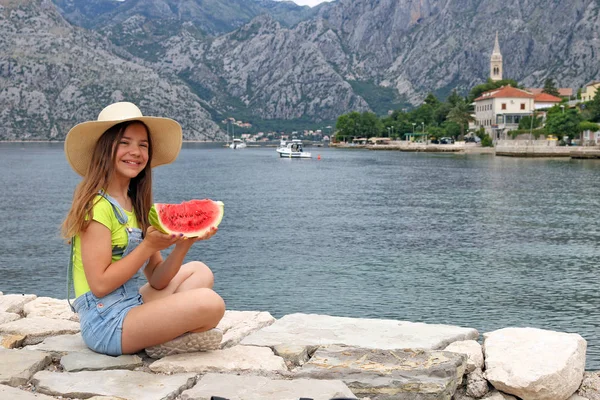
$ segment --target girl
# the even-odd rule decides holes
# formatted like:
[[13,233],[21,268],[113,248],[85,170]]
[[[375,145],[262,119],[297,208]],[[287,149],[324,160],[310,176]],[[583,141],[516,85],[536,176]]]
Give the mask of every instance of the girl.
[[[80,317],[81,331],[85,343],[94,351],[110,355],[132,354],[145,349],[149,356],[155,358],[189,351],[212,350],[219,347],[222,337],[221,331],[215,328],[224,315],[225,306],[221,297],[213,291],[213,274],[207,266],[200,262],[181,263],[195,241],[209,239],[217,228],[200,238],[173,237],[163,233],[148,224],[148,214],[152,203],[152,167],[170,163],[176,159],[182,144],[182,130],[177,122],[168,118],[147,117],[132,103],[121,102],[109,105],[99,115],[98,120],[79,124],[70,130],[65,141],[65,154],[72,168],[83,177],[74,194],[72,206],[62,226],[63,236],[71,241],[71,257],[68,287],[72,278],[76,296],[73,307]],[[136,283],[136,276],[141,269],[148,281],[140,288]],[[173,251],[163,260],[160,251],[174,245]]]

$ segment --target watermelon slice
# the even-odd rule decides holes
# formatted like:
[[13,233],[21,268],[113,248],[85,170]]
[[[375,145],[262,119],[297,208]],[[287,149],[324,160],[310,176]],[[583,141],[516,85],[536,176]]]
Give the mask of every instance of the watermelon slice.
[[149,220],[152,226],[167,234],[182,234],[187,237],[197,237],[205,235],[212,227],[217,227],[221,221],[224,213],[224,206],[223,202],[204,199],[202,200],[192,200],[178,204],[156,203],[153,205],[149,213]]

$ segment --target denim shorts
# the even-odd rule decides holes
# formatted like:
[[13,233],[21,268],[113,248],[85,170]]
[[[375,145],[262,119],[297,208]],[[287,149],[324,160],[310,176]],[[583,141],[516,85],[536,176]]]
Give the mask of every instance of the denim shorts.
[[74,307],[80,318],[81,332],[84,341],[89,348],[96,352],[113,356],[122,355],[122,334],[123,322],[127,314],[132,308],[143,304],[142,297],[139,293],[138,284],[132,279],[111,293],[101,298],[96,297],[91,291],[79,296],[73,303]]

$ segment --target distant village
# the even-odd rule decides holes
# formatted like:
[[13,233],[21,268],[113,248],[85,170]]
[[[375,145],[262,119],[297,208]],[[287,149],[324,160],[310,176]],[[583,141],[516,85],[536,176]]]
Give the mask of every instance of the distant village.
[[490,74],[487,81],[473,88],[467,97],[463,97],[454,92],[444,101],[438,100],[433,94],[429,94],[422,105],[410,110],[390,110],[387,116],[380,117],[370,112],[350,112],[339,117],[334,127],[328,126],[321,129],[286,132],[281,131],[246,133],[252,127],[251,123],[229,118],[220,122],[225,125],[229,139],[239,138],[248,143],[300,139],[316,142],[327,141],[355,144],[384,144],[391,141],[406,141],[439,144],[447,144],[459,140],[473,141],[484,146],[493,146],[500,141],[538,137],[550,141],[555,141],[554,145],[574,145],[595,146],[600,145],[600,94],[600,81],[594,80],[575,92],[572,88],[556,87],[553,78],[547,78],[544,87],[522,87],[514,80],[503,77],[503,60],[497,33],[490,59]]
[[288,133],[277,131],[250,133],[236,133],[236,128],[240,132],[245,129],[247,130],[252,128],[252,123],[241,121],[231,117],[221,120],[221,123],[225,125],[229,141],[235,138],[240,139],[247,143],[265,143],[275,141],[298,139],[301,139],[316,142],[330,142],[330,135],[333,128],[332,126],[328,126],[323,129],[311,130],[293,131]]

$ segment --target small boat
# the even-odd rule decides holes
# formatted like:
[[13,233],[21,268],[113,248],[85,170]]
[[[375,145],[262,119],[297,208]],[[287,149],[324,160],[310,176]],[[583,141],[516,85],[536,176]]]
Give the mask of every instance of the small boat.
[[234,149],[239,149],[246,148],[247,146],[245,142],[244,142],[240,139],[233,139],[233,141],[229,146],[229,148]]
[[303,149],[301,140],[293,140],[290,142],[286,143],[282,141],[281,145],[276,150],[280,157],[285,158],[312,158],[311,152],[305,152]]

